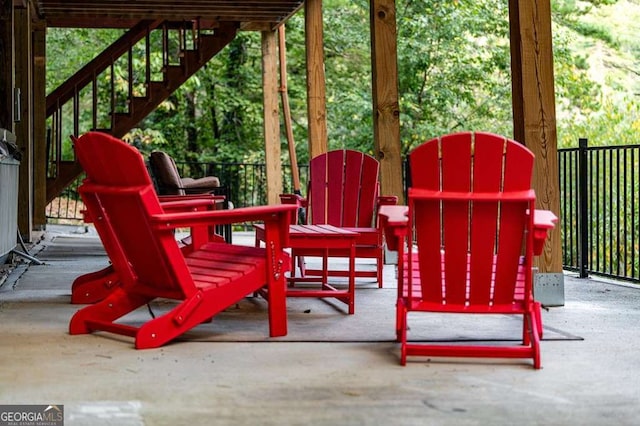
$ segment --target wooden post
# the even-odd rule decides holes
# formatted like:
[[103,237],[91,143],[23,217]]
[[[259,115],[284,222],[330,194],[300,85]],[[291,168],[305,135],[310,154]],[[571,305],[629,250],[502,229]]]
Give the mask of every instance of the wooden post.
[[25,241],[31,241],[33,218],[33,172],[34,168],[32,123],[32,61],[31,20],[30,7],[21,9],[16,9],[15,16],[16,25],[15,30],[16,56],[16,69],[15,82],[16,88],[20,91],[18,100],[20,107],[19,116],[13,119],[19,118],[15,125],[17,144],[22,154],[19,176],[18,207],[18,228]]
[[13,36],[13,0],[0,0],[0,127],[9,130],[13,132],[13,111],[14,105],[13,101],[14,79],[14,72],[15,64],[14,59]]
[[519,142],[525,144],[524,125],[524,112],[522,62],[521,29],[519,11],[518,0],[509,0],[510,43],[511,61],[511,75],[512,97],[513,133],[513,139]]
[[[523,143],[536,155],[533,184],[536,191],[538,208],[551,210],[560,218],[560,212],[557,153],[557,138],[552,45],[550,0],[543,0],[534,2],[514,0],[510,0],[512,78],[513,84],[514,138]],[[561,227],[557,226],[550,234],[543,255],[538,258],[538,268],[541,273],[554,274],[556,279],[562,283]]]
[[397,58],[397,41],[395,0],[371,0],[370,5],[372,71],[374,143],[376,154],[381,166],[380,172],[381,190],[382,195],[394,195],[398,197],[400,204],[404,202],[404,193],[402,177],[402,153],[400,139],[400,121]]
[[287,79],[287,67],[285,26],[283,23],[278,29],[278,45],[280,76],[280,85],[279,89],[281,96],[284,123],[287,140],[291,170],[293,193],[301,196],[301,189],[295,142],[292,125],[292,121],[288,94]]
[[306,0],[305,5],[306,62],[307,69],[308,129],[309,159],[328,151],[325,75],[323,47],[323,33],[322,0]]
[[44,21],[37,21],[33,27],[32,49],[33,59],[33,99],[40,100],[33,103],[33,136],[34,144],[33,161],[34,165],[33,180],[34,184],[33,205],[33,226],[35,230],[42,231],[46,226],[46,216],[45,211],[47,203],[46,186],[47,151],[46,142],[46,56],[45,40],[46,28]]
[[282,192],[283,184],[282,172],[280,139],[279,116],[277,65],[277,40],[275,31],[262,31],[262,59],[263,81],[264,105],[264,126],[265,148],[266,175],[267,181],[267,201],[270,205],[279,203],[279,196]]

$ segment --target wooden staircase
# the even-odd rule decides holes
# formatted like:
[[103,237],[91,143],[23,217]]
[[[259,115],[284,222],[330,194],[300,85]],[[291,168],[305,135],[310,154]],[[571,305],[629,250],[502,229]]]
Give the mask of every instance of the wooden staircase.
[[46,101],[47,131],[47,204],[56,197],[83,172],[75,158],[69,136],[78,135],[91,130],[99,130],[121,138],[165,100],[190,77],[234,39],[238,28],[236,24],[225,22],[215,26],[203,27],[199,21],[177,22],[158,21],[141,21],[48,96]]

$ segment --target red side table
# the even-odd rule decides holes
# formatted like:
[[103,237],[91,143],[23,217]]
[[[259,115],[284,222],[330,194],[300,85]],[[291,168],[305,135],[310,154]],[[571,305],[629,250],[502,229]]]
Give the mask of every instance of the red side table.
[[[346,290],[338,289],[328,283],[328,259],[324,257],[322,269],[324,274],[320,277],[311,277],[307,276],[297,277],[293,274],[287,279],[289,285],[286,293],[287,297],[314,297],[323,298],[330,297],[335,298],[347,304],[349,314],[354,314],[355,306],[355,242],[360,233],[329,225],[290,225],[289,247],[293,249],[347,249],[349,254],[348,277],[348,286]],[[254,225],[256,232],[256,247],[265,240],[263,224]],[[321,285],[320,289],[296,288],[294,284],[304,282],[318,282],[319,280]]]

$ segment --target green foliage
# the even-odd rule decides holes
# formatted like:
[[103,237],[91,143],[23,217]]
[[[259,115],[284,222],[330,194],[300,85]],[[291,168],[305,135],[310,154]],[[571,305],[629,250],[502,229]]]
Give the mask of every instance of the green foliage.
[[169,144],[162,132],[147,128],[148,129],[135,128],[126,135],[123,139],[125,141],[139,149],[147,158],[154,149],[168,151]]
[[95,57],[97,53],[103,50],[122,35],[123,30],[105,29],[78,29],[54,28],[47,31],[46,55],[47,59],[47,69],[46,90],[48,94]]
[[557,31],[554,41],[555,90],[556,98],[556,108],[560,127],[564,123],[571,124],[583,116],[601,108],[602,86],[590,79],[586,62],[586,58],[575,55],[568,47],[569,42],[561,32]]
[[620,0],[585,0],[589,3],[595,6],[611,5],[615,4]]
[[602,25],[599,25],[581,22],[575,22],[572,28],[581,35],[601,40],[613,47],[619,47],[619,43],[613,37],[608,28]]
[[[396,0],[402,149],[405,154],[419,143],[436,135],[465,129],[479,129],[506,134],[512,133],[508,2],[483,0]],[[180,161],[261,162],[264,155],[260,32],[240,32],[237,38],[126,137],[146,152],[162,148]],[[591,56],[575,49],[576,39],[605,44],[609,49],[619,47],[619,38],[611,27],[588,17],[597,9],[617,5],[615,0],[594,0],[587,2],[553,0],[555,80],[560,146],[574,146],[580,136],[596,141],[609,139],[629,143],[638,125],[634,120],[638,107],[633,97],[613,100],[601,81],[595,81],[590,73]],[[323,5],[325,66],[329,148],[352,148],[371,153],[373,148],[371,77],[371,57],[368,1],[325,0]],[[48,33],[47,53],[48,87],[49,92],[122,34],[122,30],[50,29]],[[307,162],[307,116],[304,14],[299,12],[287,22],[287,83],[297,155],[300,163]],[[118,63],[114,69],[117,108],[124,111],[129,88],[127,63]],[[144,94],[145,55],[141,46],[135,46],[133,58],[133,93]],[[157,80],[162,64],[161,55],[151,54],[152,72]],[[80,96],[80,105],[88,105],[94,95],[88,90]],[[98,115],[98,126],[107,125],[109,118],[107,112]],[[286,139],[282,125],[283,160],[287,161]],[[162,43],[159,32],[151,32],[152,43]],[[100,80],[106,83],[110,78],[109,70]],[[84,112],[83,124],[92,121]],[[98,97],[107,96],[99,90]]]
[[[591,145],[616,145],[637,143],[638,122],[636,118],[639,107],[638,102],[631,94],[636,86],[636,73],[625,70],[628,64],[638,60],[640,54],[630,58],[627,51],[634,52],[627,41],[623,46],[617,40],[625,40],[619,36],[620,29],[609,16],[616,14],[615,9],[606,12],[604,7],[614,5],[625,10],[626,5],[614,1],[583,3],[559,0],[554,2],[554,51],[558,141],[559,147],[577,146],[578,138],[588,138]],[[589,26],[601,29],[597,31],[584,31]]]
[[619,103],[609,99],[603,102],[600,109],[585,112],[579,117],[573,120],[562,121],[558,129],[560,147],[576,146],[579,138],[587,138],[591,146],[616,145],[629,145],[638,143],[638,134],[640,134],[640,107],[636,100],[627,100]]
[[[170,97],[171,108],[156,111],[146,119],[143,125],[153,127],[163,134],[168,143],[163,145],[163,149],[168,152],[178,160],[232,162],[250,162],[262,157],[263,148],[262,125],[262,87],[260,67],[260,34],[243,32],[228,46]],[[157,149],[154,144],[149,149]]]
[[492,2],[484,1],[429,2],[425,1],[398,1],[398,46],[400,78],[401,112],[403,149],[405,153],[423,141],[439,134],[468,129],[482,129],[511,135],[511,113],[508,29],[508,13],[506,1]]
[[341,31],[325,30],[325,68],[327,85],[328,149],[349,148],[356,149],[373,154],[373,119],[371,85],[371,57],[368,2],[361,1],[351,2],[334,1],[329,3],[324,12],[325,29],[341,28]]
[[597,0],[590,2],[577,2],[574,0],[556,0],[553,4],[553,15],[554,21],[567,28],[583,36],[602,41],[611,47],[616,48],[620,48],[620,43],[613,34],[611,30],[611,26],[606,23],[586,21],[584,16],[588,16],[594,10],[594,6],[608,5],[615,4],[617,0],[605,0],[601,1]]

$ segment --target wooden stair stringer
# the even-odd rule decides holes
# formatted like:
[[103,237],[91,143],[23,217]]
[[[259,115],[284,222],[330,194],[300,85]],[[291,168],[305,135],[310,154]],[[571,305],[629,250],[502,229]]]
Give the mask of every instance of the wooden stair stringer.
[[188,50],[184,52],[180,65],[171,65],[164,70],[164,81],[151,81],[147,83],[147,96],[130,98],[130,113],[117,113],[114,122],[114,126],[110,133],[115,137],[121,138],[153,111],[194,74],[234,39],[237,32],[237,25],[230,23],[226,23],[217,28],[213,35],[200,35],[198,50]]

